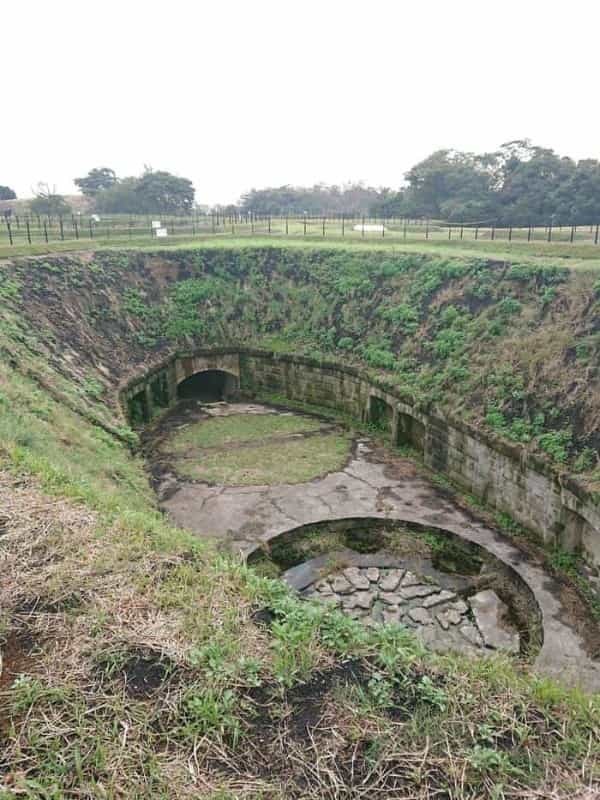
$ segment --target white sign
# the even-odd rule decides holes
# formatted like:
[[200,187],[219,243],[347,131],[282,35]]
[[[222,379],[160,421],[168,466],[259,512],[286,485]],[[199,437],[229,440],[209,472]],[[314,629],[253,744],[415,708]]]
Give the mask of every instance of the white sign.
[[154,220],[151,222],[151,226],[153,230],[156,230],[161,228],[161,221],[158,221]]
[[156,237],[162,238],[168,236],[168,232],[166,228],[158,227],[160,228],[155,229],[155,233]]
[[384,225],[380,224],[369,224],[361,225],[363,224],[358,224],[353,227],[353,231],[366,232],[375,232],[382,233],[386,230]]

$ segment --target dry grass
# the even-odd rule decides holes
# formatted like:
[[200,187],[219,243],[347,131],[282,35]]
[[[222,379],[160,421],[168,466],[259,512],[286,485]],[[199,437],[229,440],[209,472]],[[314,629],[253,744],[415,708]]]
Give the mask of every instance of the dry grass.
[[[0,797],[71,798],[209,798],[213,800],[355,799],[414,798],[584,798],[600,788],[600,710],[598,702],[518,674],[506,661],[427,656],[408,635],[397,629],[364,634],[350,619],[289,598],[277,584],[255,577],[249,570],[196,547],[193,540],[179,533],[116,522],[108,527],[97,513],[42,493],[33,479],[0,471],[2,648],[8,655],[0,681]],[[271,607],[276,621],[270,626],[255,623],[254,608]]]
[[350,436],[316,420],[289,414],[250,415],[239,414],[226,417],[200,421],[179,430],[161,446],[164,452],[172,450],[176,471],[184,477],[222,485],[263,485],[300,483],[339,469],[343,466],[350,453]]
[[178,429],[169,442],[174,451],[180,453],[188,451],[190,447],[211,447],[259,441],[276,436],[287,435],[319,430],[323,424],[317,419],[289,413],[248,414],[239,413],[221,417],[213,417]]

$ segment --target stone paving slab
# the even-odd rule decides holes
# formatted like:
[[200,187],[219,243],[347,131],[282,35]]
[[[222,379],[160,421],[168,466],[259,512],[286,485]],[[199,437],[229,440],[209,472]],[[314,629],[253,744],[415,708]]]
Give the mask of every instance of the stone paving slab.
[[[468,603],[458,599],[455,594],[430,581],[430,575],[413,575],[418,583],[403,590],[398,584],[405,571],[403,565],[397,561],[395,566],[377,566],[365,563],[363,554],[354,553],[352,566],[340,569],[334,566],[328,574],[324,573],[327,567],[340,562],[336,559],[344,558],[348,551],[336,551],[335,557],[319,556],[287,571],[283,577],[294,588],[301,588],[302,596],[331,604],[366,625],[400,624],[413,630],[428,646],[438,651],[452,650],[468,653],[481,651],[485,646],[503,649],[502,640],[493,646],[485,640],[474,619]],[[492,624],[488,619],[487,638],[493,637]],[[395,591],[385,591],[392,582],[398,587]],[[404,591],[413,590],[411,598],[404,597]],[[307,580],[311,575],[314,581],[307,585]],[[513,630],[514,636],[518,645],[518,634]],[[424,588],[428,594],[422,597]]]
[[579,634],[570,626],[568,610],[562,605],[558,583],[539,565],[535,563],[506,538],[478,521],[441,494],[436,486],[418,474],[409,460],[388,454],[384,461],[379,461],[365,439],[344,469],[304,484],[251,487],[217,487],[199,483],[184,483],[161,504],[174,522],[195,532],[200,536],[225,540],[236,551],[246,555],[262,543],[293,528],[322,521],[365,516],[376,518],[435,525],[482,546],[505,563],[511,565],[532,591],[541,610],[543,621],[544,641],[535,663],[536,668],[567,683],[600,692],[600,663],[591,659]]

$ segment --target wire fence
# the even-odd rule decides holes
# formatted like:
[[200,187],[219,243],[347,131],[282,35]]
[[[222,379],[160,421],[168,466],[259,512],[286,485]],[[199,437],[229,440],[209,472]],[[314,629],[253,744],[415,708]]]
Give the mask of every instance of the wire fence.
[[193,239],[197,237],[228,236],[248,236],[391,239],[396,241],[435,240],[500,241],[529,243],[538,242],[599,245],[600,223],[589,225],[501,225],[472,223],[453,223],[437,220],[343,214],[324,216],[296,215],[226,214],[216,212],[208,214],[193,214],[185,216],[95,215],[48,216],[28,215],[0,215],[0,245],[9,249],[14,246],[24,247],[63,242],[73,243],[96,239],[100,242],[122,243],[169,239]]

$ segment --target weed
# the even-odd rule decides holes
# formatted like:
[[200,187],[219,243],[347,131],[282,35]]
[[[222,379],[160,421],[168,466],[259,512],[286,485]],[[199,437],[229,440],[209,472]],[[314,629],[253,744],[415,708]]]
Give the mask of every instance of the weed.
[[234,692],[229,689],[219,692],[210,688],[198,688],[190,689],[183,698],[180,714],[182,719],[181,732],[184,736],[193,739],[197,737],[206,735],[223,737],[230,740],[235,747],[241,732],[241,723],[238,715],[239,709],[239,702]]

